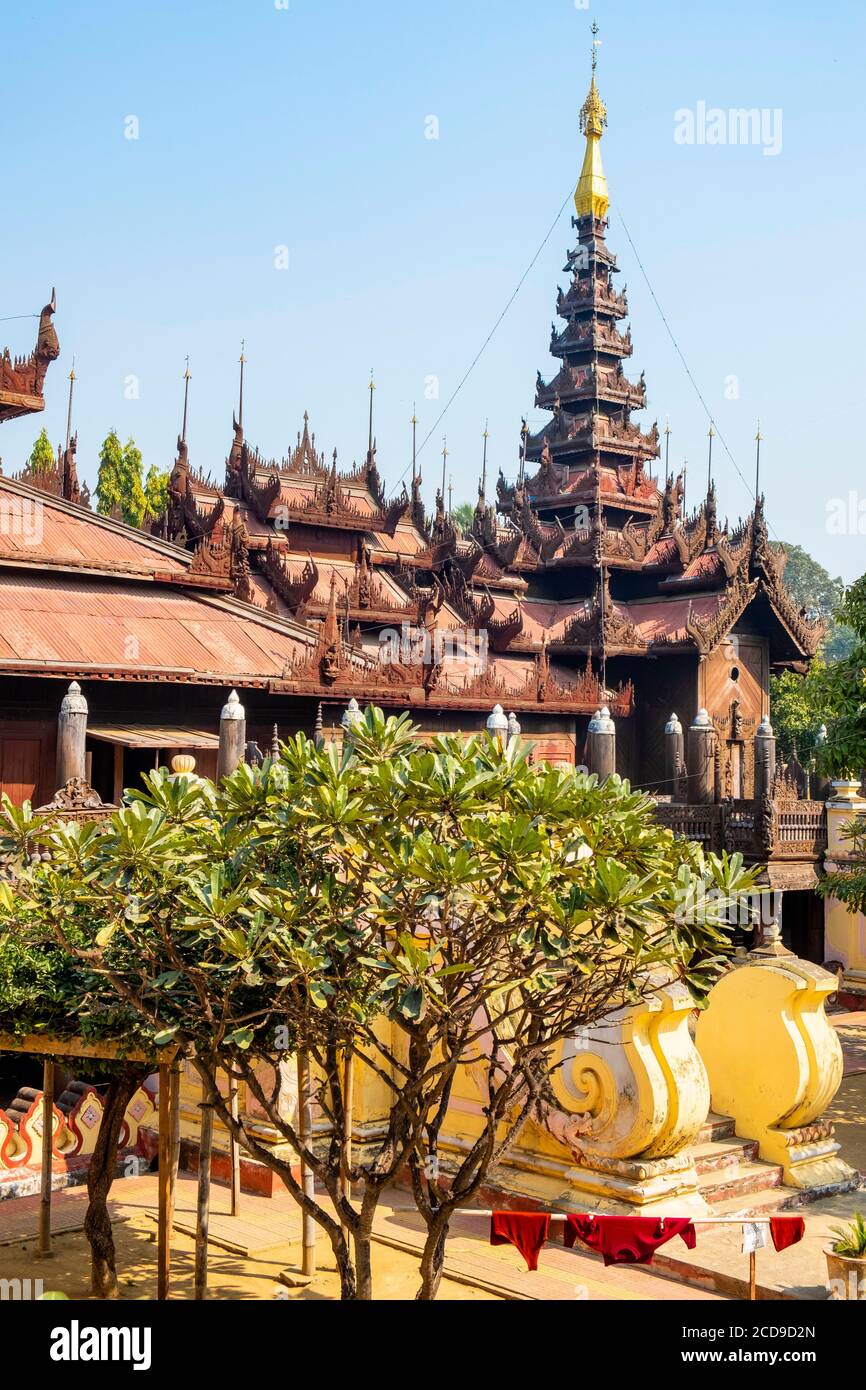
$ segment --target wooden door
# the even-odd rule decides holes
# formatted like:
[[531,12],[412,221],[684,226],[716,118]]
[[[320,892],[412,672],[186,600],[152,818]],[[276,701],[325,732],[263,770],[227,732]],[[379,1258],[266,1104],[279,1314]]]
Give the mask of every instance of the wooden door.
[[20,806],[26,800],[33,802],[39,781],[42,746],[40,739],[6,738],[0,740],[0,789],[7,794],[13,803]]

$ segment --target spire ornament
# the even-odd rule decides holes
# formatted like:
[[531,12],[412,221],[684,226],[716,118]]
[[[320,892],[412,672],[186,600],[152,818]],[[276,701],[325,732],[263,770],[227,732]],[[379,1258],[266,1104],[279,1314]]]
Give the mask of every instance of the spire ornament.
[[574,197],[575,206],[578,218],[586,217],[605,218],[609,207],[609,194],[603,169],[599,144],[604,129],[607,125],[607,112],[596,85],[595,74],[597,61],[598,27],[594,21],[592,28],[593,37],[592,54],[592,74],[590,88],[579,114],[580,129],[586,140],[586,149],[583,164]]

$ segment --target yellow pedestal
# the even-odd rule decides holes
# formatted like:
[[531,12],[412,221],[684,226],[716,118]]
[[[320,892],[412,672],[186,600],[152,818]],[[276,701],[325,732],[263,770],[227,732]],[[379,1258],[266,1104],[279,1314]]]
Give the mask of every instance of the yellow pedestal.
[[784,1185],[814,1191],[854,1179],[854,1171],[840,1158],[831,1123],[821,1118],[838,1090],[843,1070],[841,1046],[823,1011],[826,997],[836,989],[836,979],[818,966],[789,954],[778,942],[771,942],[767,949],[756,952],[724,975],[711,992],[708,1008],[699,1018],[695,1039],[709,1075],[713,1110],[734,1118],[737,1136],[758,1141],[760,1158],[782,1166]]

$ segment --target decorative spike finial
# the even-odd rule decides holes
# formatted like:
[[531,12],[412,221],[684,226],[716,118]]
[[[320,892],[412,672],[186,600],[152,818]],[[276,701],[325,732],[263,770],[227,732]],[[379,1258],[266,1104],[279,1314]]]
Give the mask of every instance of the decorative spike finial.
[[760,450],[762,439],[760,424],[760,420],[757,421],[757,431],[755,436],[756,444],[756,471],[755,500],[757,505],[760,494]]
[[189,389],[189,383],[191,376],[189,369],[189,357],[187,354],[186,361],[186,366],[184,376],[184,400],[182,430],[181,436],[183,443],[187,442],[188,399]]
[[246,361],[245,352],[245,339],[242,339],[241,346],[241,351],[239,360],[240,368],[239,405],[238,422],[239,426],[243,427],[243,407],[244,385],[244,369]]
[[597,38],[598,26],[594,20],[592,28],[592,72],[590,89],[581,109],[579,117],[581,132],[586,136],[586,149],[583,164],[574,197],[576,211],[579,218],[591,216],[600,219],[605,219],[609,205],[609,196],[598,143],[607,124],[607,114],[596,85],[597,50],[601,41]]
[[479,499],[486,499],[487,469],[487,443],[489,436],[488,426],[490,420],[486,420],[483,435],[483,454],[481,483],[479,491]]
[[712,452],[713,440],[716,434],[712,421],[708,431],[708,470],[707,493],[709,497],[712,486]]
[[76,379],[75,368],[75,358],[73,357],[72,365],[69,375],[69,387],[68,404],[67,421],[66,442],[65,446],[67,453],[70,447],[71,435],[72,407],[74,383]]
[[442,497],[444,502],[446,483],[446,461],[448,456],[447,443],[447,437],[443,435],[442,466]]
[[416,458],[417,456],[416,442],[417,432],[417,421],[415,405],[413,401],[413,415],[411,420],[412,428],[412,480],[414,485],[416,480],[417,472]]
[[375,389],[374,374],[372,366],[371,368],[369,391],[370,395],[369,404],[368,452],[368,462],[372,459],[373,443],[373,397]]

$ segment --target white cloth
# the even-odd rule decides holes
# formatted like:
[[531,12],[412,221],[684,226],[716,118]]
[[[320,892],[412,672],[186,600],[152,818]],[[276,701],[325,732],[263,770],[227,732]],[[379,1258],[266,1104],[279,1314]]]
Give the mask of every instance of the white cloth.
[[742,1253],[751,1253],[767,1245],[767,1224],[759,1223],[744,1222],[742,1228]]

